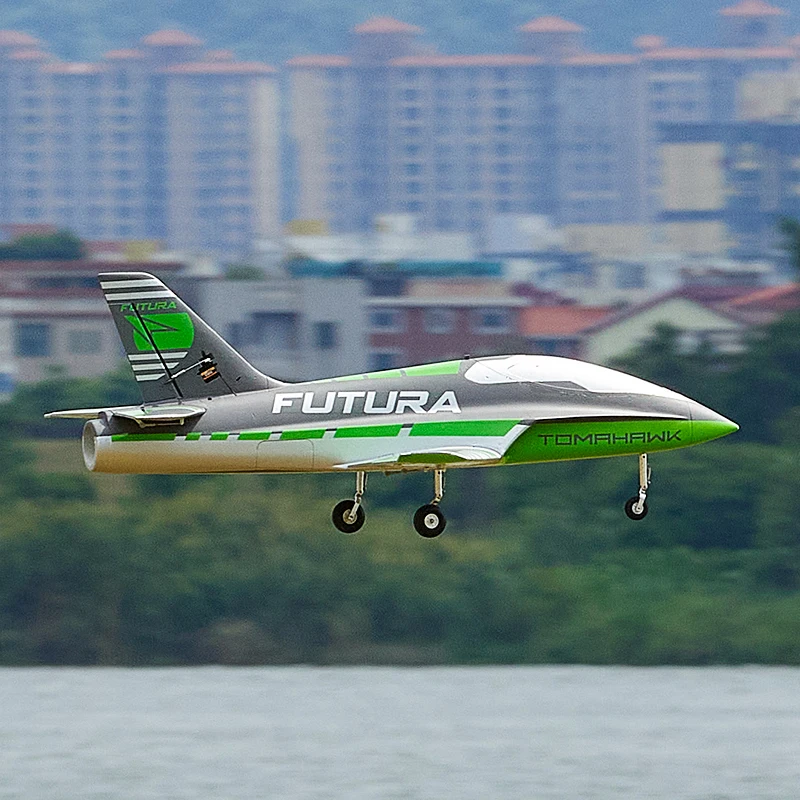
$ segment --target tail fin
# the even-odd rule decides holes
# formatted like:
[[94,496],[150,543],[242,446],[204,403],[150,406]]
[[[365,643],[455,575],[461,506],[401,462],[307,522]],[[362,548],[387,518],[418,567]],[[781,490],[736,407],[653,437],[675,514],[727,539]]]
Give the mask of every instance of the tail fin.
[[267,388],[278,383],[259,372],[228,344],[159,279],[147,273],[100,273],[99,281],[145,402],[217,396]]

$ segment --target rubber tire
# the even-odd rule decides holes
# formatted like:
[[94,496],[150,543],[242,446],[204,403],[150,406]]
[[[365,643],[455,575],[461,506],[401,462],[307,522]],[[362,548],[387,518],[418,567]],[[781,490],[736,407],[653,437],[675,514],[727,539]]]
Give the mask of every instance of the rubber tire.
[[335,527],[341,532],[349,535],[358,532],[364,524],[365,520],[365,514],[363,506],[359,506],[356,513],[356,518],[355,522],[351,523],[346,522],[344,517],[346,513],[350,512],[354,504],[353,499],[347,499],[339,502],[334,508],[332,512],[332,520]]
[[[413,519],[413,523],[416,530],[419,535],[425,538],[434,538],[440,535],[445,529],[447,522],[446,518],[437,505],[431,504],[420,507],[415,513]],[[435,515],[438,520],[438,524],[433,528],[426,526],[426,517],[431,514]]]
[[638,501],[638,496],[630,498],[626,503],[624,509],[625,513],[631,520],[638,521],[643,519],[648,514],[648,507],[647,502],[645,499],[643,506],[642,514],[636,514],[633,509],[633,507]]

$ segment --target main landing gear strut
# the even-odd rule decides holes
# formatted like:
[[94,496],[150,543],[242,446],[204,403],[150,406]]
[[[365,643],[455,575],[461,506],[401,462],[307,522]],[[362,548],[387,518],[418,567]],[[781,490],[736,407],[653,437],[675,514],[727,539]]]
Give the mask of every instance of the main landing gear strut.
[[641,520],[648,514],[648,506],[646,501],[647,493],[651,480],[651,470],[648,464],[648,458],[647,454],[639,454],[639,488],[638,495],[631,498],[625,503],[625,512],[628,517],[633,520]]
[[[434,469],[434,497],[431,503],[421,506],[414,515],[413,522],[416,531],[425,538],[435,538],[443,532],[446,526],[446,519],[439,506],[444,494],[444,469]],[[335,527],[340,531],[346,534],[353,534],[360,530],[365,521],[365,513],[361,502],[366,488],[367,473],[359,470],[356,474],[356,487],[353,500],[348,499],[340,501],[334,508],[332,514],[332,520]]]
[[439,506],[444,494],[444,469],[435,469],[434,474],[434,498],[431,503],[422,506],[414,513],[413,522],[416,531],[425,538],[435,538],[443,532],[446,526],[446,519]]

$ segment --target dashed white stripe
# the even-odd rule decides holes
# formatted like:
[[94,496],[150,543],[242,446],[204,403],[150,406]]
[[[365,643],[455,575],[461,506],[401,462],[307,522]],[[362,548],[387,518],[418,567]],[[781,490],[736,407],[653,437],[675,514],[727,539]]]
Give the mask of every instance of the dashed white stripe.
[[161,373],[151,374],[143,375],[145,374],[136,374],[135,377],[138,382],[148,381],[152,381],[157,380],[166,376],[166,373],[162,372]]
[[108,302],[168,298],[177,299],[173,292],[165,289],[155,289],[151,291],[127,292],[119,293],[106,293],[105,297]]
[[[160,362],[159,354],[155,353],[139,354],[129,354],[128,357],[131,362],[138,361],[147,361],[151,360]],[[178,352],[166,350],[162,350],[161,353],[165,358],[174,359],[180,359],[186,356],[188,352]]]
[[153,279],[139,279],[135,280],[101,281],[100,285],[102,289],[108,289],[113,290],[120,289],[136,289],[159,288],[166,288],[160,281]]
[[[148,370],[152,370],[155,365],[153,364],[132,364],[132,369],[136,372],[142,372]],[[171,363],[167,362],[167,368],[172,369],[177,366],[178,362]]]
[[280,440],[281,436],[281,432],[279,431],[275,431],[270,433],[268,441],[276,441]]

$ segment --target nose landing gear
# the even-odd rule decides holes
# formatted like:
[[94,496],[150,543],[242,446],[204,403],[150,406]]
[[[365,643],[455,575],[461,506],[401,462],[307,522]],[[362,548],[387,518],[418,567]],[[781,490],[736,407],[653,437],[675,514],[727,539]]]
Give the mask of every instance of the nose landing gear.
[[638,495],[631,498],[625,503],[625,513],[631,519],[637,521],[642,519],[648,514],[648,506],[646,501],[647,493],[651,480],[651,470],[648,464],[648,458],[647,454],[639,454],[639,488]]
[[434,538],[440,535],[446,527],[446,519],[439,506],[444,494],[444,469],[435,469],[434,474],[434,498],[431,503],[422,506],[414,513],[413,522],[416,531],[425,538]]

